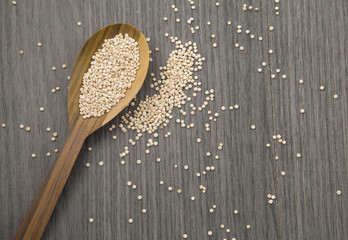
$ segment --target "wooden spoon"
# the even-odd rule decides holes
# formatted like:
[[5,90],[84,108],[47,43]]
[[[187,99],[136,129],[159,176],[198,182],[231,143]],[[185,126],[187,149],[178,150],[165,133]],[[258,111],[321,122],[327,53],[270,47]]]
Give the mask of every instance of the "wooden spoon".
[[[121,23],[122,24],[115,24],[102,28],[89,38],[79,52],[73,64],[68,93],[69,134],[55,162],[47,175],[31,205],[29,210],[26,215],[15,238],[17,240],[22,239],[39,240],[41,237],[64,187],[78,155],[86,138],[92,133],[104,125],[112,119],[126,107],[136,95],[140,89],[145,79],[147,73],[149,62],[149,48],[146,40],[143,34],[133,25]],[[107,113],[98,118],[83,119],[79,112],[79,106],[78,102],[83,75],[90,66],[91,59],[96,50],[102,48],[105,39],[113,38],[118,33],[127,34],[137,41],[140,53],[140,65],[135,80],[127,91],[124,98]]]

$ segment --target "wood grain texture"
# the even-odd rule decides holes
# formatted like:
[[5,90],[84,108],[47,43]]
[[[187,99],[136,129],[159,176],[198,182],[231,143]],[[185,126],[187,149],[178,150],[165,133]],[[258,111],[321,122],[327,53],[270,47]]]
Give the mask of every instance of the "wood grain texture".
[[[132,147],[125,166],[120,164],[119,154],[136,132],[122,133],[118,128],[109,133],[108,124],[87,138],[42,239],[58,240],[70,239],[181,239],[186,232],[190,239],[265,239],[346,239],[348,235],[347,220],[348,167],[347,62],[348,2],[340,0],[330,5],[326,0],[292,1],[279,1],[280,16],[274,14],[275,1],[220,1],[220,7],[216,7],[214,1],[195,0],[196,10],[192,11],[187,1],[131,0],[73,1],[69,0],[53,1],[34,0],[19,2],[15,8],[9,1],[0,1],[0,70],[1,74],[0,95],[0,123],[7,123],[6,128],[0,128],[0,239],[13,239],[40,184],[55,159],[54,149],[61,147],[68,133],[67,102],[68,76],[78,51],[89,37],[100,28],[118,22],[125,22],[135,25],[151,40],[149,44],[153,60],[148,71],[158,74],[158,67],[163,66],[174,47],[163,33],[177,36],[184,42],[195,41],[206,61],[198,74],[203,91],[214,88],[216,93],[214,101],[207,108],[220,114],[216,124],[212,124],[210,133],[205,131],[204,124],[209,122],[207,111],[185,116],[185,121],[195,123],[195,127],[189,130],[183,129],[174,120],[183,117],[178,111],[173,112],[174,118],[165,130],[159,132],[158,146],[150,149],[150,154],[145,154],[147,136]],[[149,87],[152,78],[148,77],[138,96],[138,101],[155,92]],[[264,40],[259,41],[244,34],[237,34],[235,27],[239,24]],[[216,169],[200,179],[193,175],[212,164]],[[270,76],[278,67],[288,78],[270,80]],[[244,2],[260,8],[259,12],[242,12]],[[281,134],[288,144],[282,145],[272,140],[272,134]],[[239,104],[239,110],[221,111],[220,107]],[[267,203],[267,193],[275,194],[277,198],[272,206]],[[221,157],[218,161],[205,157],[207,150]],[[191,102],[197,106],[204,101],[204,93]],[[32,127],[30,133],[18,128],[20,123]],[[55,143],[50,140],[53,130],[60,134]],[[261,73],[256,72],[263,60],[268,64]],[[199,188],[201,184],[207,186],[207,194],[201,194]],[[246,50],[240,51],[233,46],[238,41]],[[135,190],[126,186],[128,180],[137,185]],[[190,16],[196,19],[190,27],[186,22]],[[191,35],[190,28],[197,25],[201,28]],[[225,143],[222,152],[216,149],[219,142]],[[173,3],[180,9],[177,14],[170,8]],[[62,89],[53,95],[50,90],[58,86]],[[213,214],[208,213],[213,204],[218,205]],[[269,25],[276,27],[272,33],[266,29]],[[121,119],[115,118],[110,124],[119,124]],[[212,42],[218,43],[218,48],[212,49]],[[304,108],[306,112],[299,115],[299,108]],[[269,47],[275,51],[273,55],[268,54]],[[60,68],[63,63],[68,64],[68,69]],[[169,138],[163,137],[168,131],[172,133]],[[335,194],[339,188],[342,192],[341,197]],[[238,209],[239,215],[233,215],[233,209]],[[200,144],[195,141],[197,137],[203,138]],[[209,36],[213,33],[217,36],[213,41]],[[17,54],[20,49],[24,49],[24,55]],[[51,66],[56,66],[58,71],[52,72]],[[77,21],[83,22],[81,28],[76,25]],[[37,47],[37,42],[43,42],[42,48]],[[167,186],[173,186],[174,190],[170,193]],[[298,79],[303,79],[305,84],[298,84]],[[46,127],[52,127],[52,132],[46,132]],[[185,164],[190,165],[188,170],[182,169]],[[181,194],[175,193],[178,188],[183,189]],[[132,224],[127,223],[129,218],[135,219]],[[324,91],[319,90],[320,85],[326,86]],[[45,112],[38,111],[41,106],[45,107]],[[137,159],[143,160],[141,165],[136,164]],[[86,162],[92,163],[90,168],[85,167]],[[141,213],[142,208],[148,209],[146,214]],[[245,225],[250,224],[252,229],[246,230]],[[209,230],[213,231],[213,236],[206,235]],[[136,198],[140,194],[144,197],[141,201]],[[175,22],[175,18],[182,18],[180,23]],[[265,143],[271,143],[271,148],[266,148]],[[279,161],[274,160],[275,154],[279,155]],[[190,200],[190,196],[197,196],[195,201]],[[97,166],[102,159],[104,167]],[[255,130],[249,129],[252,124],[256,126]],[[225,228],[230,228],[232,232],[226,233]],[[31,153],[36,153],[36,158],[31,158]],[[158,184],[160,180],[166,183],[162,186]],[[52,156],[48,158],[46,152],[51,152]],[[92,216],[94,223],[87,222]],[[205,24],[211,20],[211,27]],[[160,52],[153,52],[156,46]],[[111,138],[117,134],[117,141]],[[301,152],[301,159],[295,156]],[[162,162],[155,162],[158,156]],[[285,177],[279,174],[285,170]],[[166,15],[168,22],[162,20]],[[335,93],[339,98],[333,99]]]

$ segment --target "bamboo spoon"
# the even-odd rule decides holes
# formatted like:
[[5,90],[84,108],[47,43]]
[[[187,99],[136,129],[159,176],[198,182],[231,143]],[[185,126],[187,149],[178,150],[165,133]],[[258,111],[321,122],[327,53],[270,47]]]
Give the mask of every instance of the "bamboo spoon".
[[[31,205],[29,210],[26,215],[14,240],[24,239],[37,240],[41,239],[43,233],[71,171],[85,140],[88,136],[111,120],[127,106],[139,91],[145,79],[147,73],[149,62],[149,47],[143,34],[133,25],[121,23],[110,25],[101,29],[88,39],[79,52],[73,64],[68,93],[69,131],[69,135],[49,173],[47,175]],[[90,66],[91,59],[96,50],[101,48],[105,39],[111,38],[120,33],[127,34],[138,42],[140,58],[140,66],[137,72],[135,80],[127,91],[124,98],[107,113],[98,118],[83,119],[79,112],[78,102],[83,75]]]

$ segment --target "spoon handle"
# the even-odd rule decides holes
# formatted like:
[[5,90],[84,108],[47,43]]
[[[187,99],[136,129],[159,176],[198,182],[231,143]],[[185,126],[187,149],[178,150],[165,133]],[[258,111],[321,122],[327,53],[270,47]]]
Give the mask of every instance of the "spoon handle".
[[44,181],[38,191],[16,235],[15,240],[30,240],[40,240],[47,224],[54,209],[71,171],[78,155],[88,134],[87,134],[82,130],[77,127],[73,127],[70,131],[67,139],[60,152],[60,153],[55,162],[46,176]]

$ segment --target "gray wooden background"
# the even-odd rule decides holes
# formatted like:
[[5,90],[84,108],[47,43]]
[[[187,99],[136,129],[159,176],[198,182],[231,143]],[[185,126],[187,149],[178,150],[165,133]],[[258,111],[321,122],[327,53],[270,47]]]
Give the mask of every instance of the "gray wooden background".
[[[134,138],[135,132],[123,133],[118,127],[109,133],[110,124],[120,124],[119,117],[87,139],[42,239],[181,239],[185,232],[189,239],[299,239],[324,239],[341,240],[348,239],[348,106],[347,62],[348,54],[348,2],[344,0],[330,1],[326,0],[280,0],[279,5],[270,0],[244,1],[219,0],[220,6],[216,8],[215,1],[195,0],[196,11],[191,10],[189,2],[184,0],[71,0],[49,1],[45,0],[17,1],[17,6],[13,6],[10,0],[0,0],[0,124],[5,123],[6,127],[0,130],[0,239],[13,239],[38,188],[57,155],[53,149],[61,147],[67,134],[67,78],[76,54],[89,36],[102,27],[117,22],[126,22],[136,25],[150,39],[150,49],[159,48],[159,52],[153,52],[149,71],[159,75],[158,67],[164,65],[173,46],[163,35],[167,32],[184,41],[195,41],[206,61],[198,74],[204,92],[192,101],[197,106],[203,103],[205,90],[215,88],[215,99],[204,111],[184,117],[176,109],[173,119],[166,129],[159,131],[158,146],[152,147],[150,154],[145,154],[147,135],[135,146],[131,146],[126,165],[121,165],[119,154],[128,143],[129,138]],[[204,124],[210,122],[206,109],[219,113],[220,117],[212,123],[210,132],[205,131]],[[139,94],[138,100],[155,93],[149,86],[152,80],[148,78]],[[183,129],[175,121],[176,117],[196,124],[193,129]],[[200,178],[194,175],[212,165],[216,168]],[[271,139],[274,134],[279,134],[288,142],[284,145]],[[242,10],[244,3],[260,8],[259,12]],[[264,40],[251,39],[244,31],[248,29]],[[222,111],[221,106],[239,105],[239,109]],[[268,204],[267,194],[274,194],[276,198],[273,205]],[[205,156],[207,151],[220,156],[219,161]],[[262,73],[257,73],[262,61],[268,62]],[[19,127],[20,123],[32,127],[29,133]],[[54,130],[59,134],[56,143],[50,140]],[[190,27],[199,25],[200,29],[194,35],[190,31]],[[235,28],[239,24],[243,26],[243,33],[238,35]],[[126,186],[127,180],[137,185],[135,190]],[[271,81],[270,75],[280,68],[281,72]],[[238,41],[246,50],[240,51],[234,47]],[[208,188],[204,195],[198,187],[202,184]],[[219,142],[225,143],[222,151],[216,150]],[[51,88],[61,87],[59,92],[52,94]],[[191,17],[195,19],[191,26],[185,22]],[[173,3],[179,8],[176,14],[171,7]],[[213,213],[208,212],[214,203],[217,207]],[[275,6],[280,7],[279,16],[275,15]],[[167,138],[163,137],[169,130],[172,134]],[[196,142],[197,137],[203,138],[201,144]],[[175,189],[171,193],[167,190],[170,185]],[[275,31],[269,31],[268,26],[274,26]],[[217,35],[213,41],[210,37],[211,33]],[[67,64],[68,69],[62,69],[61,64]],[[161,163],[156,163],[156,157],[161,157]],[[143,160],[141,165],[135,164],[138,159]],[[84,167],[87,162],[92,163],[90,168]],[[129,218],[135,219],[132,224],[127,223]],[[146,214],[141,213],[142,208],[148,209]],[[44,112],[38,111],[41,106],[46,108]],[[339,197],[336,193],[337,189],[343,193]],[[97,165],[102,159],[104,167]],[[218,44],[217,48],[211,47],[214,42]],[[326,86],[324,91],[319,90],[320,86]],[[256,126],[255,130],[249,129],[252,124]],[[113,134],[118,136],[116,141],[112,139]],[[178,188],[182,189],[181,195],[176,192]],[[163,22],[163,17],[168,17],[168,22]],[[53,130],[49,133],[45,131],[47,127]],[[188,163],[189,170],[182,169]],[[299,114],[302,107],[306,113]],[[180,17],[180,24],[174,21]],[[83,26],[76,26],[79,20]],[[42,41],[42,48],[36,45]],[[267,52],[273,48],[273,55]],[[56,72],[50,69],[56,65]],[[270,142],[270,149],[264,146]],[[142,194],[142,201],[136,198]],[[195,202],[189,199],[195,195]],[[22,48],[24,55],[18,53]]]

